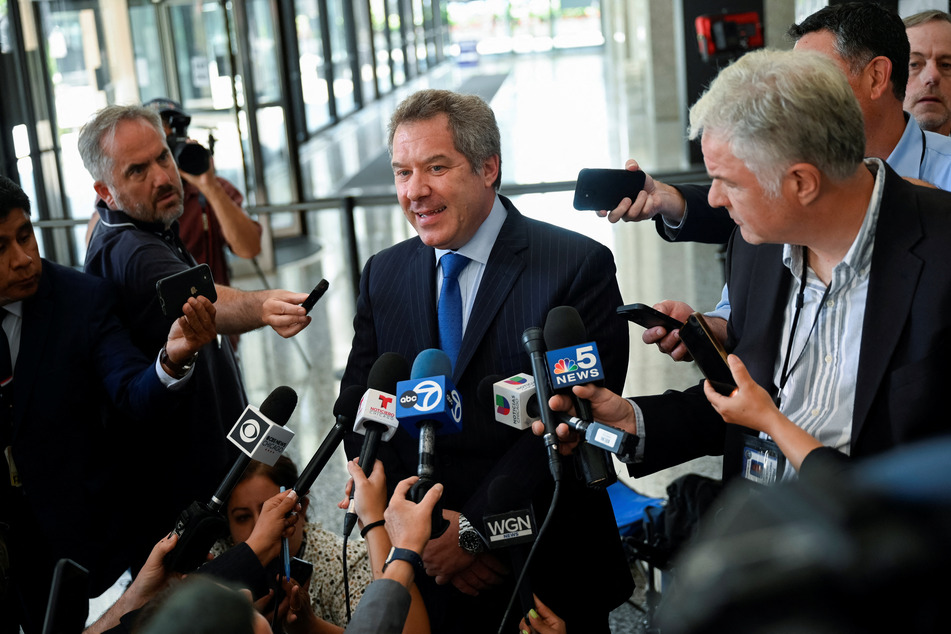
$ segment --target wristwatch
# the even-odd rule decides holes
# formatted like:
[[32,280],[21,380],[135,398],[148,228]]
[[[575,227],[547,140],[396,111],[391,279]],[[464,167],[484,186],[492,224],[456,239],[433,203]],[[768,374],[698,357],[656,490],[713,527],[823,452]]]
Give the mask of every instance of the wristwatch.
[[477,530],[473,527],[465,516],[461,514],[459,516],[459,546],[465,551],[471,554],[477,554],[485,551],[485,543],[482,537]]
[[165,347],[163,347],[160,353],[160,363],[170,369],[176,379],[180,379],[184,377],[193,366],[198,354],[197,352],[187,359],[180,363],[172,362]]
[[382,568],[382,572],[385,572],[389,564],[395,560],[401,560],[411,564],[414,568],[417,577],[421,577],[426,574],[423,562],[419,554],[411,550],[402,548],[391,547],[390,551]]

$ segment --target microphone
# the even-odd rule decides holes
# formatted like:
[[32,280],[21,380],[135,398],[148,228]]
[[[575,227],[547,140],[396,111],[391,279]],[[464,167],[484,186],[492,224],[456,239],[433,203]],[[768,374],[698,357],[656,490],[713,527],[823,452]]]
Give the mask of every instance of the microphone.
[[228,473],[207,504],[195,501],[180,515],[173,530],[179,537],[176,547],[166,555],[163,561],[165,567],[176,572],[187,573],[199,567],[206,559],[208,553],[216,540],[227,532],[227,520],[220,511],[231,492],[252,459],[258,459],[273,465],[293,437],[293,432],[283,429],[297,405],[297,394],[291,387],[279,386],[263,402],[260,409],[248,405],[228,435],[228,439],[239,447],[242,451]]
[[[371,368],[368,376],[367,389],[359,403],[353,430],[365,436],[361,449],[359,464],[367,478],[371,474],[379,447],[379,443],[389,441],[395,433],[398,427],[396,416],[395,394],[398,381],[408,375],[408,365],[402,356],[393,352],[386,352],[380,356]],[[354,486],[351,490],[349,507],[345,515],[344,536],[349,536],[358,519],[354,509]]]
[[352,431],[355,414],[364,392],[363,386],[351,385],[342,392],[335,403],[333,411],[336,421],[332,428],[300,475],[296,483],[292,488],[301,495],[305,494],[310,488],[342,441],[347,432]]
[[[481,403],[492,399],[496,421],[521,430],[529,428],[533,422],[540,419],[540,411],[533,377],[523,373],[505,379],[500,375],[490,375],[480,382],[478,395]],[[632,459],[639,440],[638,436],[596,421],[588,422],[564,412],[553,412],[551,412],[557,423],[564,423],[582,435],[582,441],[618,455],[623,461]]]
[[550,471],[556,483],[561,481],[560,457],[555,430],[556,425],[552,411],[548,404],[551,395],[547,380],[547,370],[545,358],[545,343],[542,329],[537,327],[530,327],[523,332],[522,339],[523,346],[531,358],[532,372],[535,382],[539,404],[540,416],[545,428],[543,439],[547,450]]
[[[462,407],[460,395],[451,381],[452,363],[444,351],[437,349],[427,349],[419,353],[413,363],[410,380],[400,382],[396,389],[400,395],[397,407],[397,417],[402,427],[419,442],[418,480],[409,490],[409,499],[418,503],[435,483],[435,436],[460,432],[462,428]],[[446,529],[449,523],[442,518],[442,506],[438,503],[433,512],[432,537],[439,537]]]
[[537,535],[535,520],[530,503],[526,504],[519,496],[521,489],[516,481],[510,475],[502,474],[493,479],[488,489],[486,509],[484,517],[485,537],[488,548],[494,550],[506,549],[516,583],[515,591],[519,597],[523,617],[527,618],[528,613],[535,605],[527,571],[523,580],[522,571],[526,568],[529,551]]
[[[546,319],[544,337],[547,348],[547,367],[554,392],[570,395],[579,418],[589,424],[594,422],[589,400],[576,397],[570,386],[600,381],[604,376],[595,342],[586,342],[587,334],[583,321],[575,308],[570,306],[561,306],[550,309]],[[607,453],[588,443],[584,443],[577,447],[585,480],[590,488],[604,488],[618,479]]]

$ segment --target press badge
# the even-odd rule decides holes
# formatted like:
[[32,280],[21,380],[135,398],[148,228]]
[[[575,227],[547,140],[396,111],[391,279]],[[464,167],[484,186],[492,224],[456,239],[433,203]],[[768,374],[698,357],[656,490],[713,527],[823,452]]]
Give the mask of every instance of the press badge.
[[744,434],[744,448],[743,452],[742,477],[753,482],[765,485],[773,484],[782,477],[785,467],[785,457],[774,442],[770,439],[765,439],[755,436]]

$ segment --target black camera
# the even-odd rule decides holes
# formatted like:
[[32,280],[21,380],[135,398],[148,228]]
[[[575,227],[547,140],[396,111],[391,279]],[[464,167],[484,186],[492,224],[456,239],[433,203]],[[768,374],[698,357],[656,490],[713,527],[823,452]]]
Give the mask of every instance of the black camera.
[[167,138],[167,143],[179,168],[184,172],[194,175],[199,175],[207,171],[210,166],[210,151],[198,143],[188,141],[187,128],[191,118],[175,113],[166,113],[165,117],[171,131]]

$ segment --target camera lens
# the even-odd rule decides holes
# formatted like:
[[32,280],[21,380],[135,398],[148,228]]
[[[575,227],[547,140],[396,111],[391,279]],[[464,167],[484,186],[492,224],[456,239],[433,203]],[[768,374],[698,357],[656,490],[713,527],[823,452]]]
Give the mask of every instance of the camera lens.
[[207,171],[210,165],[210,156],[208,151],[202,146],[196,143],[182,143],[172,150],[180,170],[193,175],[199,175]]

